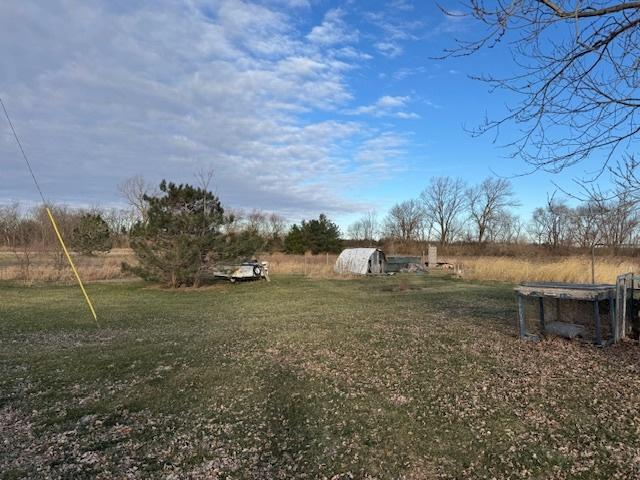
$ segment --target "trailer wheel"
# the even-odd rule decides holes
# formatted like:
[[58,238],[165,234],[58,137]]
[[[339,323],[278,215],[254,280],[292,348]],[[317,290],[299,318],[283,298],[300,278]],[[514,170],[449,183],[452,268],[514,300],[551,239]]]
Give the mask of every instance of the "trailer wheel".
[[256,265],[253,268],[253,272],[255,277],[260,277],[262,272],[262,270],[260,266]]

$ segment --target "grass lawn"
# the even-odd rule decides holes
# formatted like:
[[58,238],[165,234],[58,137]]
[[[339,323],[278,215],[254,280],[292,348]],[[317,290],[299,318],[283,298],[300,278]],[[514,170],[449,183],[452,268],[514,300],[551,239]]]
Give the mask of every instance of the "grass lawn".
[[92,323],[77,287],[0,285],[0,478],[408,478],[640,478],[640,348],[629,343],[601,350],[556,339],[537,344],[522,342],[515,337],[515,301],[509,285],[470,283],[434,275],[344,280],[318,280],[281,276],[269,283],[223,284],[198,290],[166,291],[140,283],[106,283],[89,285],[100,319],[100,327]]

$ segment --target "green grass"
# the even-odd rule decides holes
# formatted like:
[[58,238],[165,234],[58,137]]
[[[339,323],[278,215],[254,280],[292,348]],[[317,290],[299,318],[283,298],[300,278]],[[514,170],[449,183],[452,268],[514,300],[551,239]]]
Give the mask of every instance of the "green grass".
[[537,344],[522,342],[515,337],[515,302],[509,285],[472,283],[427,275],[347,280],[311,280],[298,277],[276,277],[271,283],[223,284],[198,290],[166,291],[140,283],[106,283],[89,285],[101,325],[94,325],[76,287],[0,285],[0,439],[0,471],[0,478],[123,478],[309,478],[637,478],[640,474],[640,353],[629,343],[603,350],[554,339]]

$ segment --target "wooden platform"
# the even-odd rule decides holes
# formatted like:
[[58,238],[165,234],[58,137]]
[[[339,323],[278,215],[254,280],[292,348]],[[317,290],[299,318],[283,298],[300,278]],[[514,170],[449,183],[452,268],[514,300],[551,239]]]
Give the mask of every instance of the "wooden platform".
[[581,300],[586,301],[603,300],[608,299],[615,295],[615,285],[603,284],[577,284],[554,282],[534,282],[522,284],[515,288],[516,292],[521,295],[529,297],[545,297],[572,300]]
[[596,345],[603,345],[602,330],[599,308],[599,302],[604,300],[609,302],[611,314],[611,336],[607,343],[615,343],[620,337],[615,313],[616,305],[616,286],[607,284],[578,284],[554,282],[532,282],[522,284],[515,288],[517,294],[518,306],[519,334],[522,339],[539,339],[537,335],[530,334],[526,328],[524,298],[529,297],[539,298],[539,321],[541,333],[554,333],[571,338],[578,336],[575,328],[571,329],[571,324],[563,324],[557,321],[548,329],[545,320],[544,298],[555,298],[557,303],[558,318],[561,300],[587,301],[593,303],[593,311],[595,331],[595,336],[593,340]]

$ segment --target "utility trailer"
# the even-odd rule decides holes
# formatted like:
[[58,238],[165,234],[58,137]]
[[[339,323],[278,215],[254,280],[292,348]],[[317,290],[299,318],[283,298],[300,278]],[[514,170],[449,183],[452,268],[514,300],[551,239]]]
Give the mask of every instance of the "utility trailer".
[[231,282],[242,281],[263,280],[270,281],[268,270],[268,262],[259,262],[256,260],[245,262],[239,264],[227,265],[217,265],[213,273],[214,277],[219,278],[227,279]]

